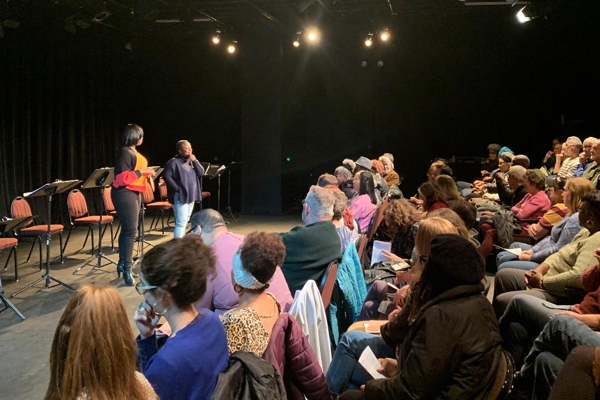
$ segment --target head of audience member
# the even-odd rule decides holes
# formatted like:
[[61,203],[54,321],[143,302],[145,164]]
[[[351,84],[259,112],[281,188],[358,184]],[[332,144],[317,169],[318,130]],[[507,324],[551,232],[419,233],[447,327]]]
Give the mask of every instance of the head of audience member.
[[583,196],[579,206],[578,205],[579,217],[579,224],[590,232],[590,236],[600,231],[600,191],[594,190],[587,193]]
[[557,155],[561,153],[563,148],[563,142],[558,139],[554,139],[553,144],[553,149],[554,155]]
[[331,190],[319,187],[320,186],[312,185],[303,203],[302,220],[307,225],[311,225],[318,222],[331,221],[333,216],[333,210],[335,198]]
[[498,157],[499,152],[502,147],[498,144],[492,143],[494,144],[489,144],[487,148],[488,152],[488,160],[493,161],[497,159]]
[[338,167],[337,167],[334,173],[335,176],[337,181],[337,185],[341,185],[347,181],[352,179],[352,174],[350,170],[349,170],[344,166],[340,166]]
[[[79,399],[83,398],[96,399],[135,399],[140,400],[150,398],[136,378],[135,373],[137,367],[136,347],[128,315],[118,291],[111,287],[102,287],[86,284],[77,290],[67,305],[58,323],[53,340],[50,355],[50,380],[45,397],[46,400]],[[109,327],[114,330],[108,336],[102,327]]]
[[578,137],[574,136],[569,136],[563,145],[563,150],[566,157],[577,158],[581,152],[582,146],[582,142]]
[[594,190],[592,183],[587,179],[578,177],[574,178],[570,178],[565,181],[563,178],[558,177],[554,179],[551,187],[561,186],[561,182],[564,189],[562,192],[562,202],[566,205],[569,210],[569,215],[576,213],[584,195]]
[[589,160],[591,156],[591,152],[593,144],[598,140],[594,137],[588,137],[583,141],[582,146],[583,151],[585,158]]
[[191,145],[189,141],[185,140],[181,140],[176,143],[176,150],[181,157],[188,158],[193,152],[192,146]]
[[360,156],[355,162],[355,166],[354,173],[356,174],[357,172],[364,171],[371,171],[373,166],[371,160],[363,156]]
[[425,212],[428,212],[429,210],[434,204],[439,202],[447,204],[448,201],[445,194],[438,184],[434,182],[425,182],[419,186],[418,191],[419,196],[423,203],[423,208]]
[[415,245],[414,250],[417,255],[417,259],[412,270],[413,274],[411,285],[414,285],[419,280],[422,269],[430,249],[431,242],[437,235],[445,233],[458,235],[460,234],[456,227],[451,222],[446,219],[437,217],[423,219],[419,224],[419,228],[415,237]]
[[163,315],[173,328],[173,323],[180,315],[196,313],[193,304],[205,294],[208,280],[215,272],[215,257],[211,248],[197,235],[188,235],[182,238],[172,240],[160,244],[148,251],[141,260],[140,282],[136,288],[144,297],[146,303],[153,308],[157,315]]
[[526,178],[527,169],[521,166],[517,166],[513,165],[509,170],[508,175],[508,184],[511,189],[515,190],[521,186],[522,186]]
[[453,224],[457,230],[460,235],[468,239],[471,237],[470,233],[461,217],[455,212],[448,208],[443,208],[432,211],[428,214],[428,218],[442,218],[447,220]]
[[447,201],[457,200],[462,198],[458,190],[456,183],[453,178],[447,175],[440,175],[436,177],[435,181],[439,187],[444,193],[446,197]]
[[373,204],[377,204],[377,198],[375,192],[375,186],[374,177],[372,173],[368,171],[360,171],[355,174],[353,182],[354,190],[360,195],[369,195],[370,199]]
[[347,209],[348,199],[344,193],[336,187],[328,186],[327,189],[330,189],[334,197],[333,212],[332,221],[338,221],[342,220],[344,212]]
[[393,155],[394,154],[388,153],[384,153],[383,156],[388,158],[392,163],[392,165],[395,161],[395,159]]
[[449,202],[449,209],[453,211],[461,218],[464,223],[467,230],[473,229],[477,218],[477,210],[474,204],[464,199]]
[[453,172],[451,168],[442,161],[437,160],[439,161],[434,161],[430,166],[427,173],[428,179],[430,181],[434,181],[436,177],[443,174],[443,175],[447,175],[452,176]]
[[419,281],[413,286],[413,301],[409,319],[414,318],[425,304],[444,293],[456,287],[460,286],[481,284],[485,276],[485,262],[470,241],[456,234],[438,234],[431,240],[429,248]]
[[552,142],[553,149],[557,144],[560,144],[562,147],[562,140],[559,138],[554,138]]
[[191,230],[190,232],[201,236],[202,239],[206,245],[212,245],[219,237],[228,232],[226,224],[221,214],[217,211],[213,209],[205,209],[193,215],[191,219]]
[[506,174],[512,165],[512,161],[514,157],[514,156],[511,157],[510,153],[504,153],[499,156],[498,161],[498,167],[499,171]]
[[384,167],[384,174],[382,175],[386,175],[388,174],[394,169],[394,165],[392,161],[387,157],[385,156],[381,156],[380,158],[379,156],[379,161],[381,161]]
[[267,289],[275,274],[277,267],[281,265],[285,258],[285,247],[280,236],[264,232],[253,232],[247,236],[238,253],[234,256],[232,272],[232,282],[235,291],[241,298],[246,294],[261,294]]
[[338,181],[336,177],[336,176],[326,173],[321,175],[318,179],[317,186],[321,187],[325,187],[329,185],[338,185]]
[[530,159],[525,155],[517,155],[513,157],[512,162],[512,166],[521,166],[526,169],[528,169],[530,165]]
[[143,129],[139,125],[135,124],[128,124],[123,131],[121,135],[120,142],[121,140],[121,146],[125,146],[130,147],[140,146],[143,142],[144,134]]
[[403,235],[409,232],[411,228],[414,224],[422,219],[422,215],[407,199],[398,199],[390,202],[384,213],[384,218],[389,233],[393,235]]
[[539,169],[530,169],[526,171],[525,180],[523,183],[523,185],[527,193],[534,195],[538,193],[539,191],[543,191],[545,187],[545,177]]
[[347,158],[342,161],[342,166],[343,166],[350,171],[351,175],[352,174],[356,166],[354,160]]
[[371,161],[372,165],[371,172],[375,174],[380,174],[378,175],[383,176],[386,174],[384,165],[381,161],[374,159],[372,160]]
[[600,140],[596,140],[593,144],[592,146],[591,153],[591,160],[597,163],[597,164],[600,163]]
[[547,193],[548,197],[553,205],[559,203],[563,203],[563,198],[566,184],[567,180],[558,176],[557,176],[552,179],[548,185],[548,189]]

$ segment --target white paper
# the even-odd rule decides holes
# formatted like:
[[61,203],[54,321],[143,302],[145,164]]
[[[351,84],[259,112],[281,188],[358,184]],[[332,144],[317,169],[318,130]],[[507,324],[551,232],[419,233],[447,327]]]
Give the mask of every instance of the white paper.
[[495,245],[493,246],[504,251],[510,252],[511,253],[517,256],[518,256],[524,251],[520,248],[518,248],[510,249],[504,248],[500,246]]
[[382,251],[385,250],[389,252],[391,252],[391,242],[387,242],[379,241],[375,240],[373,243],[371,263],[371,266],[378,262],[387,261],[388,261],[388,259],[382,255]]
[[369,346],[367,346],[359,358],[358,362],[372,377],[376,379],[381,379],[386,377],[376,370],[382,367]]

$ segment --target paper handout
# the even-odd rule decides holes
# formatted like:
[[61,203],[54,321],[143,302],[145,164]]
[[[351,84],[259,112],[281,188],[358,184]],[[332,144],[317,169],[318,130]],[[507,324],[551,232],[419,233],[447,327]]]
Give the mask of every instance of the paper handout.
[[379,368],[382,368],[378,360],[369,346],[367,346],[359,358],[358,362],[373,378],[378,379],[387,378],[376,370]]
[[383,256],[382,251],[385,250],[391,253],[391,242],[387,242],[379,241],[375,240],[373,243],[371,263],[371,266],[378,262],[389,261],[386,257]]
[[518,256],[524,251],[520,248],[516,248],[510,249],[504,248],[500,246],[495,245],[493,246],[504,251],[510,252],[511,253],[517,256]]

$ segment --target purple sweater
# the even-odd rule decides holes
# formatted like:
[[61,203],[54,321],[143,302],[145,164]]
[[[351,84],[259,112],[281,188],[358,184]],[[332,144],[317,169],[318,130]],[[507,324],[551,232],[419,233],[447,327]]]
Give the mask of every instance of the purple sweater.
[[204,169],[201,165],[198,160],[192,161],[179,155],[177,155],[167,162],[164,168],[164,172],[163,176],[167,186],[168,199],[171,204],[174,204],[175,193],[179,193],[179,201],[184,204],[199,201],[201,200],[201,188],[199,182],[204,173]]

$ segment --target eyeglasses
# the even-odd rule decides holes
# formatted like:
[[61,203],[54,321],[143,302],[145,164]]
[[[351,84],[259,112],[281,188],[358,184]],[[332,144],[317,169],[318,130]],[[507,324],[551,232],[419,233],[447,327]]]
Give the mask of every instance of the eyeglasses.
[[418,258],[421,265],[425,265],[427,262],[428,257],[425,255],[421,255],[423,256],[419,256],[419,258]]
[[149,285],[143,285],[143,282],[139,281],[135,284],[135,288],[139,295],[144,295],[146,291],[159,288],[157,287],[159,286]]

